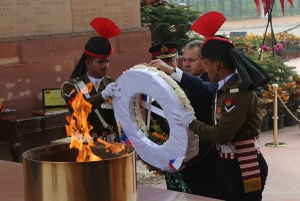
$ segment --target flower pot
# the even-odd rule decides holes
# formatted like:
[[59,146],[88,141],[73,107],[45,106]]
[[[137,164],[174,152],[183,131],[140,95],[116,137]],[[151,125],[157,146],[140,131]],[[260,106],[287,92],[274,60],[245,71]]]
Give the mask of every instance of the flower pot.
[[[296,126],[297,124],[296,118],[295,120],[289,113],[286,113],[284,119],[284,126]],[[292,111],[293,115],[297,117],[297,112],[293,112]]]
[[297,53],[297,57],[300,57],[300,51],[298,52]]
[[286,53],[282,53],[282,57],[285,59],[289,58],[289,55]]
[[265,116],[263,119],[261,128],[261,132],[267,131],[269,127],[269,119],[270,117],[269,116]]
[[[282,129],[284,125],[284,120],[285,114],[279,114],[278,117],[278,129]],[[269,119],[269,126],[272,130],[274,127],[274,119],[272,118],[273,116],[270,118]]]

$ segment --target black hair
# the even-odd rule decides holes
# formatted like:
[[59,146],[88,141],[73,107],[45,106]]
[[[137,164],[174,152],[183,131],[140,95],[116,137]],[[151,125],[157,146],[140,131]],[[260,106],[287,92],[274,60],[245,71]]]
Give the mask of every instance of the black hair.
[[229,52],[224,52],[226,53],[223,53],[217,56],[210,58],[206,58],[212,63],[216,61],[218,61],[222,63],[225,68],[231,71],[235,71],[235,69],[236,69],[234,64],[230,56]]

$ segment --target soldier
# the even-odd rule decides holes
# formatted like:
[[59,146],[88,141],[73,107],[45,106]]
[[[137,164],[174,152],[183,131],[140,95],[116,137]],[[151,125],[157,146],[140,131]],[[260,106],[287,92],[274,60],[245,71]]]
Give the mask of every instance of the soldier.
[[[262,200],[262,194],[268,172],[268,167],[266,162],[259,149],[258,142],[258,137],[260,133],[262,118],[259,107],[258,98],[253,90],[257,87],[264,85],[271,79],[265,70],[259,66],[236,49],[233,42],[226,37],[213,35],[218,30],[216,27],[221,26],[226,19],[220,24],[223,14],[215,12],[210,12],[200,17],[191,28],[207,38],[201,48],[202,57],[206,70],[211,81],[219,84],[217,93],[215,97],[213,112],[214,116],[214,126],[206,125],[205,123],[198,121],[194,115],[188,111],[183,114],[175,110],[173,112],[175,121],[180,124],[188,128],[201,138],[210,143],[216,143],[219,151],[219,155],[217,163],[217,170],[219,199],[234,201],[255,201]],[[204,25],[211,24],[216,25],[215,27]],[[212,28],[213,30],[208,29],[207,26]],[[200,27],[206,27],[205,30]]]
[[167,64],[173,68],[178,67],[178,51],[177,53],[178,44],[174,42],[165,42],[157,45],[153,46],[149,49],[149,51],[152,55],[152,60],[154,60],[159,59]]
[[[72,71],[71,79],[64,83],[61,88],[62,90],[62,96],[71,114],[72,114],[74,110],[71,106],[72,102],[76,99],[76,94],[82,91],[85,98],[92,106],[92,111],[88,116],[87,120],[93,127],[89,134],[96,140],[99,136],[104,140],[111,142],[118,141],[119,136],[117,126],[112,107],[112,105],[107,102],[108,98],[114,96],[114,91],[119,89],[114,82],[116,80],[107,76],[106,76],[109,66],[110,56],[113,52],[113,47],[108,39],[121,34],[120,30],[113,22],[108,19],[99,17],[94,19],[91,23],[91,26],[98,32],[100,36],[91,37],[85,46],[84,52],[79,62],[73,72]],[[87,92],[84,90],[90,82],[92,84],[91,91]]]
[[[177,67],[178,65],[178,55],[177,50],[178,44],[174,42],[165,42],[156,45],[149,48],[149,51],[152,55],[152,59],[155,60],[157,59],[169,65],[173,68]],[[167,133],[170,131],[169,126],[167,120],[159,115],[152,112],[151,112],[150,116],[151,116],[153,120],[155,120],[157,125],[159,125],[162,131],[162,132]],[[151,105],[158,108],[161,109],[160,105],[155,100],[151,99],[152,101]],[[149,117],[148,113],[148,110],[144,110],[146,111],[146,121],[147,121]],[[151,127],[152,125],[152,121],[150,124],[150,132],[154,131]],[[146,101],[147,96],[143,95],[142,98]]]

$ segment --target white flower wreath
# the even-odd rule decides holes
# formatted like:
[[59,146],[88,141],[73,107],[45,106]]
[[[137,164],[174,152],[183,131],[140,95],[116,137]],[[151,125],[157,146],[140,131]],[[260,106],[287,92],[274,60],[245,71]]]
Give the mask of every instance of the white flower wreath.
[[[184,107],[186,108],[194,114],[194,110],[184,92],[176,82],[168,75],[162,71],[158,70],[154,67],[149,67],[142,65],[137,65],[131,68],[134,69],[147,69],[157,73],[161,77],[172,87],[177,95],[180,99]],[[134,105],[135,106],[134,108],[136,120],[138,124],[141,129],[145,134],[147,137],[149,134],[149,132],[145,123],[142,118],[139,103],[138,105],[139,97],[136,97],[136,99]]]
[[[189,101],[183,91],[175,81],[169,76],[153,67],[149,67],[142,65],[136,65],[122,74],[117,81],[118,86],[121,88],[120,95],[121,98],[113,101],[116,120],[121,124],[122,130],[127,136],[137,151],[141,158],[150,164],[164,171],[173,172],[178,171],[187,160],[197,155],[199,142],[198,141],[198,137],[188,129],[175,123],[171,116],[172,115],[171,110],[176,107],[182,110],[188,110],[194,113]],[[149,133],[141,114],[139,102],[139,94],[146,94],[155,98],[163,109],[170,127],[170,135],[168,141],[162,145],[158,145],[148,139]]]

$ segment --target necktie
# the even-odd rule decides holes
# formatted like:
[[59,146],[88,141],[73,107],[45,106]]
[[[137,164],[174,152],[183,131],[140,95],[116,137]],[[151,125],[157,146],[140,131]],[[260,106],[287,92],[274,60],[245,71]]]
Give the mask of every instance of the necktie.
[[97,92],[98,92],[99,85],[100,84],[96,81],[94,86]]

